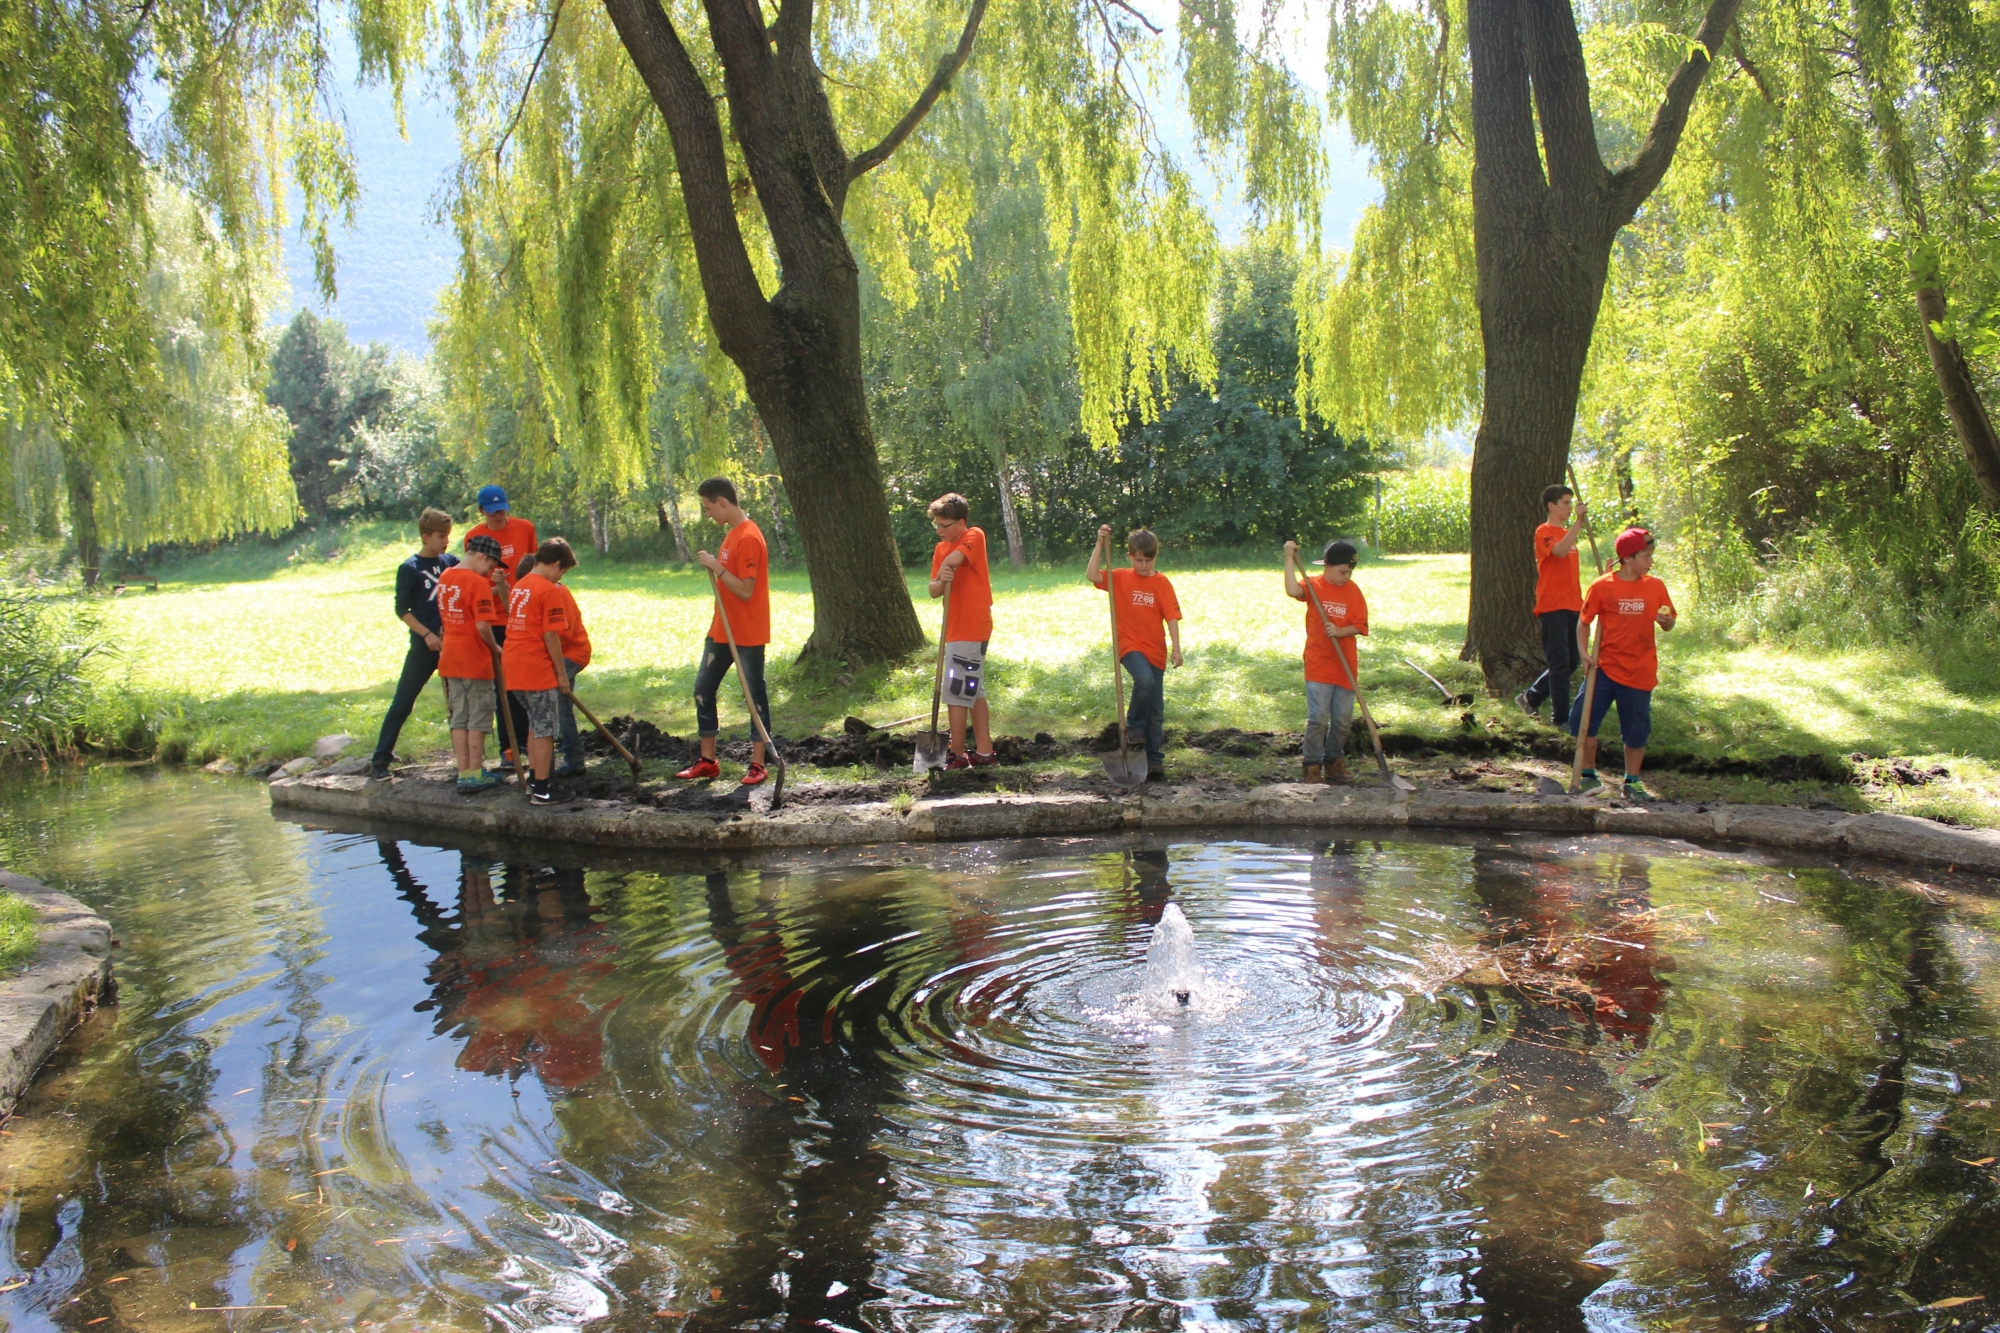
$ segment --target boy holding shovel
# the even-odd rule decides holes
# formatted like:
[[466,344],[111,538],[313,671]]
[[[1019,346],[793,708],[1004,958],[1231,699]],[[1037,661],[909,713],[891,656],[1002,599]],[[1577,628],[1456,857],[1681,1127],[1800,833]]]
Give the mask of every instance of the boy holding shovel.
[[[517,563],[537,550],[537,530],[531,521],[511,515],[508,497],[502,487],[490,483],[477,492],[477,505],[484,515],[484,521],[470,529],[465,539],[465,549],[469,550],[472,536],[483,535],[497,543],[500,552],[495,558],[497,573],[493,591],[504,616]],[[511,771],[518,758],[507,744],[505,720],[496,714],[495,725],[505,760],[504,768]],[[527,720],[517,709],[513,709],[514,730],[525,735]],[[505,624],[496,628],[496,638],[504,644]],[[509,701],[496,699],[496,704],[512,707]]]
[[493,590],[493,575],[499,567],[500,546],[492,536],[474,533],[465,541],[465,561],[442,571],[435,596],[441,624],[438,670],[445,686],[458,792],[475,793],[499,785],[499,779],[483,769],[487,724],[495,715],[494,654],[500,650],[494,631],[501,618]]
[[[1588,795],[1606,791],[1595,770],[1598,730],[1610,706],[1616,702],[1624,753],[1624,794],[1629,800],[1651,798],[1640,777],[1650,728],[1650,696],[1659,679],[1655,629],[1671,630],[1678,616],[1664,583],[1650,575],[1656,541],[1647,529],[1632,526],[1620,534],[1615,545],[1617,568],[1594,582],[1584,597],[1577,630],[1577,650],[1587,673],[1595,673],[1594,683],[1587,676],[1585,693],[1592,697],[1586,728],[1584,695],[1578,696],[1569,716],[1569,732],[1579,737],[1580,793]],[[1592,657],[1587,636],[1591,623],[1603,622],[1599,652]]]
[[539,545],[532,570],[516,583],[508,596],[507,637],[503,647],[502,666],[511,703],[518,703],[528,719],[527,758],[530,767],[529,800],[537,805],[553,802],[551,774],[555,738],[559,732],[558,699],[569,688],[560,636],[568,624],[568,599],[559,585],[562,573],[576,564],[574,553],[565,539],[554,537]]
[[[1303,781],[1345,784],[1354,780],[1343,759],[1355,707],[1354,682],[1358,680],[1357,636],[1368,634],[1367,602],[1352,578],[1358,550],[1346,541],[1332,541],[1324,551],[1322,576],[1303,578],[1297,564],[1298,543],[1286,541],[1284,579],[1287,595],[1306,604],[1304,662],[1308,711],[1303,747]],[[1315,596],[1329,623],[1323,623],[1310,603]]]
[[[983,664],[992,631],[992,596],[984,530],[968,526],[969,506],[962,494],[948,493],[929,504],[927,511],[937,535],[928,590],[934,600],[952,591],[943,635],[944,669],[943,697],[948,709],[949,725],[947,772],[998,763],[993,746]],[[967,754],[965,728],[969,717],[977,747]]]
[[[712,477],[702,482],[697,490],[703,514],[723,528],[726,534],[716,553],[697,551],[696,560],[716,579],[721,591],[721,608],[712,618],[694,688],[700,758],[675,776],[683,780],[706,780],[721,776],[716,750],[719,731],[717,693],[731,666],[730,637],[733,633],[741,674],[767,733],[771,726],[764,671],[766,646],[769,640],[768,551],[760,529],[741,508],[735,486],[728,478]],[[764,742],[753,723],[751,761],[739,782],[746,787],[761,785],[767,777]]]
[[1147,753],[1146,780],[1163,782],[1164,704],[1164,674],[1170,662],[1176,668],[1183,664],[1179,632],[1182,616],[1171,581],[1156,571],[1158,540],[1154,532],[1141,528],[1128,535],[1129,570],[1108,569],[1111,525],[1101,525],[1086,571],[1087,580],[1100,589],[1108,588],[1115,607],[1120,662],[1133,679],[1133,694],[1125,722],[1129,743],[1143,743]]

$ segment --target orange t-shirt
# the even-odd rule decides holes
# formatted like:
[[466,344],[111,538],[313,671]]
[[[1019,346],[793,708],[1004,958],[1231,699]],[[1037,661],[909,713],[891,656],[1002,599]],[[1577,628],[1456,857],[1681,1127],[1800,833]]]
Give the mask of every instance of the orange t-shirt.
[[746,518],[727,534],[718,550],[718,559],[724,571],[753,584],[752,596],[745,601],[725,586],[721,587],[721,601],[728,614],[728,632],[724,627],[721,612],[712,617],[709,638],[718,643],[727,642],[727,633],[733,633],[737,647],[766,645],[770,638],[770,621],[768,575],[768,550],[760,529],[752,520]]
[[[1129,567],[1109,571],[1112,599],[1115,606],[1119,654],[1140,650],[1154,667],[1164,670],[1167,664],[1165,622],[1182,620],[1182,616],[1173,587],[1167,577],[1157,573],[1142,577]],[[1094,584],[1105,588],[1105,574],[1102,570]]]
[[461,550],[466,549],[465,544],[472,535],[483,534],[493,537],[500,545],[502,554],[499,562],[503,587],[511,587],[513,581],[511,576],[523,556],[532,555],[538,548],[537,530],[532,522],[512,515],[498,531],[483,521],[469,528],[461,542]]
[[[1304,652],[1304,672],[1306,680],[1313,683],[1331,684],[1351,689],[1358,678],[1358,647],[1355,635],[1333,640],[1327,637],[1318,612],[1309,599],[1304,608],[1306,619],[1306,636]],[[1367,609],[1364,596],[1352,580],[1340,585],[1329,584],[1323,574],[1307,577],[1305,581],[1308,597],[1317,596],[1327,618],[1337,628],[1354,625],[1362,636],[1368,633]],[[1342,670],[1341,661],[1345,663],[1345,675]]]
[[479,623],[498,624],[501,620],[489,578],[479,575],[462,565],[446,569],[438,581],[436,597],[442,625],[438,673],[443,677],[463,679],[492,679],[494,674],[491,651],[476,630]]
[[592,648],[590,640],[573,593],[564,584],[556,584],[565,602],[567,613],[567,624],[559,631],[564,658],[580,667],[589,666]]
[[949,593],[950,603],[944,636],[946,642],[988,642],[992,633],[992,596],[985,533],[977,527],[969,527],[963,537],[954,542],[939,541],[934,549],[930,578],[936,579],[946,558],[955,550],[963,550],[967,557],[955,570]]
[[1543,523],[1535,531],[1535,554],[1539,570],[1533,611],[1537,615],[1556,610],[1580,610],[1583,604],[1580,581],[1580,549],[1574,546],[1566,557],[1555,555],[1553,549],[1567,534],[1567,530],[1559,525]]
[[513,587],[508,599],[507,634],[502,657],[507,689],[523,691],[558,689],[556,667],[550,657],[543,635],[552,631],[560,635],[569,622],[568,603],[559,585],[531,572]]
[[1658,685],[1655,614],[1663,607],[1675,609],[1665,584],[1649,575],[1633,580],[1623,580],[1610,573],[1594,581],[1584,599],[1579,622],[1587,626],[1602,617],[1603,628],[1598,663],[1608,677],[1627,688],[1651,691]]

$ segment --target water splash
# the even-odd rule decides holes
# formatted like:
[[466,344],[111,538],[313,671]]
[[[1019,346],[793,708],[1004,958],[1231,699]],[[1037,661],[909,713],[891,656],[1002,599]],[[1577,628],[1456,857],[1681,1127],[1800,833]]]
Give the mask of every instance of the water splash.
[[1159,1006],[1188,1006],[1204,986],[1203,971],[1196,954],[1193,931],[1179,905],[1169,902],[1153,932],[1147,948],[1147,970],[1143,994],[1148,1001]]

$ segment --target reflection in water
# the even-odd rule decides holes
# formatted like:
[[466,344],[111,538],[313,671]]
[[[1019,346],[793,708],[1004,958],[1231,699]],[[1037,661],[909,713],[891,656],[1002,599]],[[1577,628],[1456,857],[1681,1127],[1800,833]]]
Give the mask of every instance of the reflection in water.
[[[65,1054],[0,1139],[0,1311],[13,1329],[214,1329],[198,1306],[274,1304],[238,1326],[449,1330],[1194,1328],[1198,1329],[1948,1328],[1916,1305],[1985,1291],[2000,1265],[1994,1079],[2000,1071],[2000,913],[1990,899],[1906,892],[1840,873],[1633,841],[1090,841],[946,848],[742,866],[587,867],[494,848],[490,857],[272,823],[254,789],[197,778],[25,788],[0,817],[0,857],[98,904],[118,926],[123,1001]],[[1149,938],[1170,901],[1187,916],[1208,974],[1238,997],[1223,1011],[1133,1010]],[[1418,984],[1434,950],[1537,962],[1538,973]]]

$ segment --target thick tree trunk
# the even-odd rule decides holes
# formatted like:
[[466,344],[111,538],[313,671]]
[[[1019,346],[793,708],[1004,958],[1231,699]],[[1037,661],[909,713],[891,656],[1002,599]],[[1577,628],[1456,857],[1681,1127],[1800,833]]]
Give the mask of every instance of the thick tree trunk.
[[1007,545],[1010,567],[1018,569],[1025,564],[1024,545],[1015,504],[1011,491],[1007,470],[1003,465],[996,472],[996,482]]
[[72,452],[65,450],[64,473],[68,496],[72,535],[77,547],[79,563],[85,589],[94,588],[99,580],[101,557],[99,530],[95,514],[95,494],[94,475],[88,463]]
[[1916,297],[1927,349],[1947,409],[1970,466],[1988,506],[2000,510],[2000,439],[1958,341],[1939,339],[1932,328],[1947,319],[1947,297],[1939,284],[1924,284],[1917,289]]

